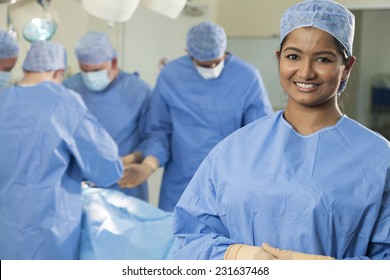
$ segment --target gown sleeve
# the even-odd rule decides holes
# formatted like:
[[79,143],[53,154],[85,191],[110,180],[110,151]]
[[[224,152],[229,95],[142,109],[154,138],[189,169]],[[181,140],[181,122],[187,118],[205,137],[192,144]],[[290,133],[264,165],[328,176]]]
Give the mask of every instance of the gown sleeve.
[[170,154],[170,146],[172,131],[172,125],[171,116],[168,104],[164,98],[165,95],[164,92],[170,90],[166,84],[164,78],[160,76],[156,86],[152,93],[150,108],[147,120],[147,129],[146,129],[148,137],[146,148],[144,150],[144,155],[146,156],[151,155],[156,157],[159,161],[161,166],[165,165],[165,163],[169,160]]
[[273,113],[273,109],[266,89],[259,72],[256,71],[255,79],[249,90],[250,91],[248,97],[246,104],[246,108],[244,112],[242,127],[256,120],[257,119]]
[[174,234],[178,237],[180,244],[180,248],[174,255],[174,259],[223,259],[224,254],[229,246],[238,242],[229,238],[229,232],[217,210],[217,195],[211,177],[210,179],[211,168],[207,157],[200,166],[178,203],[175,209],[174,214],[173,226]]
[[123,166],[119,154],[117,145],[108,133],[92,115],[87,111],[86,111],[74,133],[73,140],[69,146],[72,153],[82,171],[83,179],[92,181],[95,184],[101,186],[109,186],[119,180],[123,172]]
[[140,142],[137,146],[135,150],[140,151],[141,151],[143,155],[145,154],[145,150],[147,149],[150,139],[149,134],[150,136],[151,130],[149,126],[148,128],[148,117],[150,113],[151,99],[151,88],[146,85],[142,88],[143,94],[145,97],[140,105],[141,109],[140,108],[140,113],[137,122],[137,126],[141,141]]
[[[373,231],[371,237],[367,252],[368,257],[372,259],[382,260],[385,259],[390,260],[390,167],[388,168],[386,177],[385,186],[380,209],[378,217]],[[357,259],[364,259],[364,257],[360,257],[362,258]]]

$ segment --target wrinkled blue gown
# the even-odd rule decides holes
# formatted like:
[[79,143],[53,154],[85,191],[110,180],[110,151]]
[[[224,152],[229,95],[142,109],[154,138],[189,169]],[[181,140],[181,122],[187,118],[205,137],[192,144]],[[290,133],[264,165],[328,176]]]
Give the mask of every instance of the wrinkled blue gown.
[[166,211],[173,211],[178,200],[202,161],[211,149],[220,141],[234,131],[251,122],[272,112],[272,106],[258,70],[232,54],[228,54],[223,71],[218,79],[206,80],[199,75],[189,56],[184,56],[169,63],[162,69],[152,96],[150,121],[152,133],[150,144],[145,153],[157,157],[161,165],[165,167],[161,187],[159,202],[159,207]]
[[[85,86],[80,73],[73,75],[64,81],[63,85],[79,93],[88,108],[108,132],[112,137],[118,146],[120,156],[124,156],[137,150],[143,152],[146,144],[146,116],[149,106],[151,89],[149,85],[139,78],[138,75],[128,73],[120,70],[118,75],[114,81],[112,81],[108,87],[102,91],[96,92],[91,91]],[[127,189],[120,188],[116,183],[110,187],[119,190],[127,194],[148,201],[148,187],[146,182],[135,188]]]
[[265,242],[275,247],[307,253],[331,256],[338,259],[357,258],[390,259],[390,143],[382,137],[345,116],[340,119],[334,126],[322,129],[311,135],[305,136],[298,134],[283,117],[282,111],[254,122],[233,134],[218,145],[205,159],[178,203],[174,215],[174,233],[180,238],[181,248],[173,257],[179,259],[222,259],[228,246],[237,243],[260,246]]
[[0,98],[0,259],[78,259],[81,218],[81,180],[91,180],[102,186],[109,186],[122,176],[123,169],[116,144],[106,131],[88,111],[85,105],[77,94],[54,82],[46,81],[33,86],[14,86],[2,92]]

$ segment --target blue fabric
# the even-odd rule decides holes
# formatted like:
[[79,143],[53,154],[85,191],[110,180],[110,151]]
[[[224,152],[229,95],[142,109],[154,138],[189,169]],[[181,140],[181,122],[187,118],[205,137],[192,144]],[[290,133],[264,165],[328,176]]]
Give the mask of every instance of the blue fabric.
[[225,66],[218,79],[206,80],[199,75],[189,56],[184,56],[165,65],[161,72],[152,96],[151,111],[151,125],[152,133],[150,144],[145,154],[157,157],[161,165],[165,167],[160,193],[159,208],[168,211],[172,211],[185,188],[198,167],[209,151],[221,140],[237,129],[251,122],[272,112],[272,108],[265,88],[259,73],[254,67],[230,54],[225,60]]
[[76,56],[79,62],[83,64],[100,64],[105,62],[110,61],[116,56],[116,53],[107,34],[100,32],[93,31],[87,33],[81,37],[76,46],[75,51]]
[[292,6],[286,10],[281,19],[281,43],[286,35],[295,29],[302,27],[312,26],[328,32],[338,40],[346,49],[348,55],[352,56],[352,50],[355,26],[355,17],[347,8],[336,2],[328,0],[307,0],[309,1],[304,1]]
[[24,61],[22,66],[23,70],[33,72],[42,72],[53,71],[66,68],[66,52],[65,48],[61,45],[52,43],[45,41],[36,41],[31,44]]
[[227,43],[227,38],[224,29],[220,26],[216,24],[209,22],[203,22],[194,26],[187,32],[187,36],[186,41],[188,54],[193,57],[200,61],[210,61],[220,57],[224,54],[226,49]]
[[[118,146],[120,156],[126,155],[137,150],[142,152],[145,148],[146,144],[146,123],[147,113],[150,103],[150,98],[151,88],[136,75],[120,71],[118,75],[107,88],[99,92],[90,91],[85,85],[83,81],[80,73],[70,77],[63,82],[63,85],[79,93],[88,108],[113,138]],[[111,187],[144,200],[148,200],[148,193],[147,182],[138,187],[130,189],[121,189],[118,184],[111,185]]]
[[387,140],[345,116],[341,118],[335,126],[325,128],[309,136],[301,136],[285,121],[281,111],[256,121],[233,134],[220,143],[205,159],[177,205],[174,215],[174,232],[180,239],[182,247],[173,258],[182,259],[222,259],[228,246],[237,243],[260,246],[264,242],[278,248],[334,257],[338,259],[390,259],[390,144]]
[[159,260],[172,259],[172,254],[178,247],[178,243],[172,232],[172,213],[165,212],[141,200],[111,189],[87,188],[83,190],[83,219],[82,234],[80,250],[80,259],[119,260]]
[[0,185],[0,259],[78,259],[81,218],[81,179],[90,180],[102,186],[108,186],[117,180],[122,176],[123,168],[115,142],[92,115],[88,111],[80,97],[73,92],[54,82],[48,81],[32,86],[14,86],[6,89],[0,96]]
[[19,48],[18,44],[8,32],[0,30],[0,59],[3,58],[9,58],[18,57],[19,53]]
[[11,72],[9,71],[1,71],[0,69],[0,92],[4,90],[4,89],[8,87],[11,81]]

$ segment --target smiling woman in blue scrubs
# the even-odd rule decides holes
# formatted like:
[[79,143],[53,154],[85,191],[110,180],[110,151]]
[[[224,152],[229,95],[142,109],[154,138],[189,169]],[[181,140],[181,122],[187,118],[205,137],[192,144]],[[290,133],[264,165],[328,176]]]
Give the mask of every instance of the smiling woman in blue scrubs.
[[354,26],[354,16],[344,7],[333,1],[313,0],[302,2],[288,9],[282,17],[281,44],[277,53],[281,84],[288,97],[288,104],[284,110],[263,118],[237,131],[217,145],[203,162],[178,203],[174,215],[174,231],[181,241],[181,247],[173,257],[180,259],[390,259],[390,144],[386,139],[344,115],[338,107],[337,98],[344,90],[352,67],[356,60],[352,53]]

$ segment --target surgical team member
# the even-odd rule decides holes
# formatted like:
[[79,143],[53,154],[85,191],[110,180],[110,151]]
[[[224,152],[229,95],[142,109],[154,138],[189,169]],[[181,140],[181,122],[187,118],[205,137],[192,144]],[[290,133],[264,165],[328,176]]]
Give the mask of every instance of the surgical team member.
[[159,166],[165,166],[162,182],[159,201],[159,207],[164,210],[172,212],[178,200],[200,164],[207,154],[217,143],[237,129],[257,119],[272,113],[272,109],[267,92],[262,81],[259,71],[233,54],[226,52],[227,39],[223,27],[209,22],[203,22],[192,27],[187,34],[187,50],[188,54],[166,64],[160,73],[152,96],[151,115],[151,141],[145,153],[145,158],[141,164],[125,167],[125,176],[136,183],[138,179],[145,180]]
[[11,82],[11,71],[14,67],[16,63],[19,53],[19,48],[17,43],[7,32],[0,30],[0,92],[2,92],[5,88],[9,86]]
[[[119,153],[123,160],[126,164],[142,160],[141,155],[146,142],[144,141],[146,137],[145,124],[147,111],[149,107],[151,90],[150,86],[138,77],[138,75],[128,73],[118,68],[118,60],[114,49],[109,38],[105,33],[99,32],[89,32],[80,38],[75,50],[81,72],[70,77],[64,81],[63,85],[79,93],[89,109],[114,139],[119,148]],[[147,183],[143,183],[130,189],[121,189],[117,183],[111,187],[122,191],[129,195],[148,201],[148,192]]]
[[181,249],[173,256],[178,259],[296,259],[390,259],[390,143],[383,137],[344,115],[340,110],[337,103],[338,96],[343,92],[356,59],[352,54],[354,31],[354,15],[343,6],[333,1],[321,0],[309,0],[294,5],[285,12],[281,20],[280,48],[277,52],[280,80],[282,86],[288,97],[286,109],[254,122],[232,134],[213,149],[203,162],[178,203],[174,215],[174,231],[181,241]]
[[77,94],[60,85],[65,67],[65,49],[60,45],[38,40],[31,45],[23,64],[24,78],[20,83],[5,90],[0,95],[0,189],[0,259],[78,259],[81,217],[81,179],[90,180],[102,186],[109,186],[121,177],[123,168],[116,144],[107,132],[91,114]]

